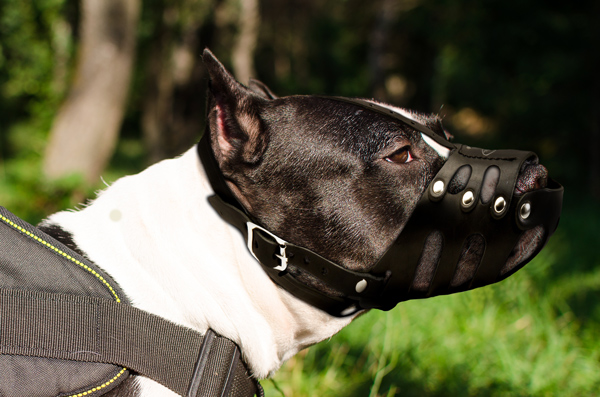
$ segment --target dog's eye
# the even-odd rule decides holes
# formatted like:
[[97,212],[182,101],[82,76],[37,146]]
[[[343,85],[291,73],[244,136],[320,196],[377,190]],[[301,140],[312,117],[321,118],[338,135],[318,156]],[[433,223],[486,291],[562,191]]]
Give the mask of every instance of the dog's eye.
[[386,161],[398,164],[404,164],[409,162],[413,160],[413,158],[410,152],[408,147],[405,147],[395,152],[391,155],[387,157],[386,156]]

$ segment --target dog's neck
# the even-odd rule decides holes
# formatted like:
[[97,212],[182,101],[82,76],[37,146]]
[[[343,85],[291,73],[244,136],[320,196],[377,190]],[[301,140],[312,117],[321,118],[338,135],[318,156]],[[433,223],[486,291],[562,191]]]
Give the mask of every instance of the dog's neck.
[[350,318],[334,318],[298,300],[274,285],[248,251],[238,231],[220,219],[206,200],[213,192],[193,147],[181,157],[161,162],[136,175],[124,177],[99,194],[98,198],[81,211],[55,213],[47,222],[57,224],[71,233],[77,246],[118,282],[135,306],[201,332],[209,328],[239,344],[244,358],[255,376],[262,378],[272,373],[300,350],[333,335],[350,322]]

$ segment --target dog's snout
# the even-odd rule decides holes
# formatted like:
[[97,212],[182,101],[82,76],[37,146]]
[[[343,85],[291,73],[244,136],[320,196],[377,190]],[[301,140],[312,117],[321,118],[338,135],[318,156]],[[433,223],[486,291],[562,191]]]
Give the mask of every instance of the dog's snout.
[[528,164],[520,174],[518,178],[517,183],[515,187],[515,192],[517,195],[521,195],[527,192],[547,187],[548,174],[548,170],[543,165],[537,164]]

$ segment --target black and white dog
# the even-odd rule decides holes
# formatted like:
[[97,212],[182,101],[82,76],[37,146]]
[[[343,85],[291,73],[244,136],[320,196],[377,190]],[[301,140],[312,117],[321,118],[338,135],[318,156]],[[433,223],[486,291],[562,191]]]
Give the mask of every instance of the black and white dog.
[[[277,97],[260,82],[252,81],[247,87],[237,82],[208,50],[203,57],[211,78],[208,128],[216,161],[233,195],[260,225],[282,239],[304,247],[341,266],[359,272],[369,271],[405,227],[419,200],[450,155],[450,149],[408,124],[347,102],[312,96]],[[203,333],[209,328],[239,344],[246,363],[255,377],[265,379],[299,351],[332,336],[359,315],[333,316],[278,286],[250,253],[236,229],[222,219],[206,199],[215,194],[195,147],[179,157],[156,164],[138,174],[119,179],[82,210],[58,212],[41,223],[46,230],[59,228],[70,235],[76,246],[117,281],[134,306]],[[137,375],[113,391],[113,395],[174,396],[173,392],[152,380]],[[483,247],[477,238],[466,245],[451,282],[457,285],[473,277]],[[503,271],[515,269],[535,252],[542,240],[539,228],[522,235]],[[533,161],[522,168],[516,184],[517,195],[545,186],[547,170]],[[428,277],[439,241],[434,234],[423,251],[423,265],[414,277],[413,288],[426,290],[432,278]],[[448,137],[437,117],[379,104],[382,108],[423,125],[444,139]],[[335,296],[336,290],[297,269],[289,268],[299,282]],[[460,191],[468,177],[458,173],[444,189]],[[482,185],[494,187],[498,176],[491,174]]]

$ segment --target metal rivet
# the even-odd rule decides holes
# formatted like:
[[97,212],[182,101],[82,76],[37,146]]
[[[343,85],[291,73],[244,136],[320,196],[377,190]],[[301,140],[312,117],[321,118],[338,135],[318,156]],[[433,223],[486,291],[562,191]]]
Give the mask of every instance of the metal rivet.
[[505,210],[506,206],[506,200],[501,196],[495,200],[494,207],[494,211],[498,214],[500,214]]
[[462,198],[462,204],[467,207],[468,207],[473,204],[474,200],[474,195],[472,191],[469,190],[465,192]]
[[341,312],[341,316],[347,316],[356,313],[358,310],[356,305],[352,305],[348,307]]
[[363,279],[357,283],[355,287],[355,289],[357,293],[361,293],[366,289],[367,285],[367,281],[364,279]]
[[520,216],[522,219],[526,219],[530,216],[531,212],[531,206],[529,202],[527,202],[523,204],[520,209]]
[[432,191],[434,192],[432,193],[438,194],[442,193],[444,189],[444,182],[440,180],[439,180],[434,183]]

